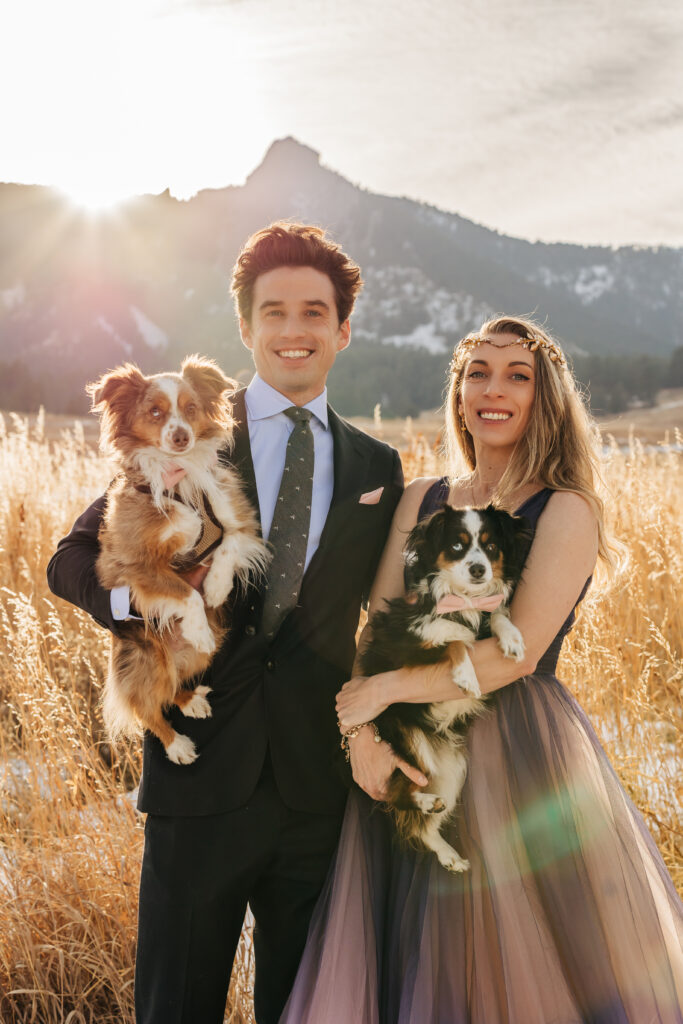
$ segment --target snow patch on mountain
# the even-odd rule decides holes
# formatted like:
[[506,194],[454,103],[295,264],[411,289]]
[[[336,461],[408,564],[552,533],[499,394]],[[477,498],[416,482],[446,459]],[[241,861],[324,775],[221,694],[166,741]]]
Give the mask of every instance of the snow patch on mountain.
[[135,306],[131,305],[129,310],[135,321],[137,328],[145,343],[152,349],[163,349],[168,347],[169,341],[168,337],[164,331]]
[[595,265],[581,270],[574,286],[574,290],[584,304],[588,304],[600,298],[604,294],[612,289],[615,283],[615,276],[606,265]]
[[614,290],[616,280],[615,273],[606,265],[600,264],[580,268],[577,272],[571,271],[560,274],[553,272],[548,266],[541,266],[529,276],[529,280],[541,283],[544,287],[549,289],[559,284],[569,291],[573,292],[577,295],[584,306],[589,305],[601,298],[607,293]]
[[127,356],[131,356],[134,350],[132,345],[123,338],[114,327],[103,315],[99,315],[94,322],[116,341],[124,351]]
[[384,343],[398,346],[411,345],[424,348],[433,353],[441,353],[446,351],[447,347],[444,337],[436,333],[437,329],[434,322],[418,325],[410,334],[389,336],[383,339]]
[[472,328],[479,327],[482,322],[493,314],[493,310],[487,304],[474,299],[471,295],[460,292],[452,293],[444,289],[433,290],[427,301],[427,310],[442,331],[453,334],[464,335]]
[[18,283],[12,287],[0,289],[0,299],[6,311],[11,311],[23,304],[26,298],[26,290],[23,283]]
[[41,346],[44,349],[59,349],[62,345],[62,339],[60,333],[57,329],[53,329],[49,333],[42,341]]
[[365,274],[365,288],[358,301],[354,318],[354,329],[357,335],[377,338],[395,345],[417,345],[436,353],[447,352],[459,337],[476,327],[493,313],[488,305],[463,292],[452,292],[436,285],[423,271],[415,267],[390,266],[383,268],[367,268]]

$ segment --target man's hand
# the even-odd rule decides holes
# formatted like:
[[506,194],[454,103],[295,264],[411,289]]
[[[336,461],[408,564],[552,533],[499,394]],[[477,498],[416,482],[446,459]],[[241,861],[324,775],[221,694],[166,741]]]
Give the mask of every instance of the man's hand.
[[[209,566],[201,564],[191,569],[183,572],[179,574],[186,582],[201,594],[203,582],[209,570]],[[179,628],[177,620],[173,620],[165,638],[168,645],[172,651],[177,652],[189,646],[188,642],[182,635]]]
[[162,472],[162,480],[166,490],[172,490],[179,481],[186,476],[186,470],[174,463],[169,463],[165,471]]
[[179,574],[186,582],[196,590],[201,592],[204,580],[209,572],[210,565],[199,564],[195,567]]
[[[209,570],[209,565],[200,564],[193,568],[179,573],[184,580],[197,591],[201,592],[203,583]],[[172,490],[175,485],[186,475],[186,470],[181,467],[171,463],[162,474],[162,479],[167,490]]]
[[398,757],[386,742],[375,743],[373,730],[368,727],[361,730],[355,738],[349,740],[350,760],[354,780],[372,799],[380,801],[386,798],[388,781],[395,768],[398,768],[419,787],[427,785],[428,779],[420,772]]

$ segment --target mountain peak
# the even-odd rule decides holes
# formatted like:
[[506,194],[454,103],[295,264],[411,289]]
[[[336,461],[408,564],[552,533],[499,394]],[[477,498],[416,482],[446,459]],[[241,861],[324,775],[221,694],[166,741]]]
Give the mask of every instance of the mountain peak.
[[320,167],[320,154],[312,148],[300,142],[290,135],[281,139],[275,140],[268,149],[261,163],[248,178],[249,182],[259,178],[275,175],[282,176],[309,174]]

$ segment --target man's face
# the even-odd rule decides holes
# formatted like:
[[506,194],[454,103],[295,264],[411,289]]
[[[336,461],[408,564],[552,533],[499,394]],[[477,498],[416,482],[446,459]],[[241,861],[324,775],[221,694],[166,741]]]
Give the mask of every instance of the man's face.
[[255,282],[251,318],[249,322],[240,317],[240,328],[243,342],[252,352],[257,372],[261,378],[297,405],[304,405],[322,392],[337,353],[346,347],[350,340],[350,321],[339,324],[332,280],[325,274],[312,268],[284,266],[260,275]]

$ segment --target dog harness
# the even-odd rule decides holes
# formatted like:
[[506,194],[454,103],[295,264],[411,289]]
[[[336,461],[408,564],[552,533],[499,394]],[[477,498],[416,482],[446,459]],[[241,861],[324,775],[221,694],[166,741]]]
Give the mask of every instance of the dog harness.
[[[217,518],[206,495],[202,495],[202,507],[197,507],[181,498],[174,490],[163,492],[164,497],[179,502],[199,514],[201,521],[201,531],[198,541],[192,550],[183,556],[176,556],[173,560],[173,567],[179,571],[186,571],[194,568],[205,560],[220,544],[224,535],[223,527]],[[135,489],[142,493],[151,494],[151,488],[147,485],[135,485]]]

